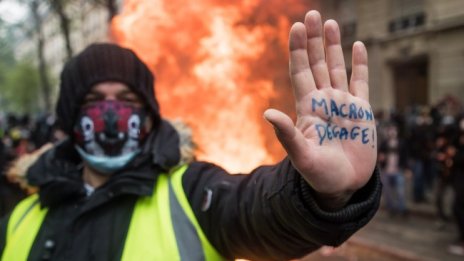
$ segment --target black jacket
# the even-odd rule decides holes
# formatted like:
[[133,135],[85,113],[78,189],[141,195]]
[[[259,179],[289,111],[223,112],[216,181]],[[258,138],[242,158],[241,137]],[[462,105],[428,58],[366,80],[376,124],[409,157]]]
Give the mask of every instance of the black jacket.
[[[250,175],[230,175],[218,166],[203,162],[195,162],[190,164],[183,178],[183,187],[199,223],[212,245],[227,259],[244,258],[255,260],[283,260],[300,257],[316,249],[322,245],[339,245],[372,218],[378,207],[381,187],[377,171],[365,187],[358,191],[346,207],[336,212],[326,212],[320,209],[313,198],[311,189],[293,167],[287,158],[278,164],[256,168]],[[120,260],[133,208],[138,197],[151,195],[158,174],[169,169],[179,162],[179,143],[177,133],[169,124],[163,122],[157,134],[150,138],[141,155],[137,158],[124,170],[113,175],[107,183],[95,191],[90,197],[86,197],[82,179],[79,159],[70,142],[64,142],[42,156],[37,163],[30,168],[28,175],[31,183],[40,187],[40,205],[50,208],[48,214],[35,240],[29,256],[29,260]],[[8,217],[0,225],[0,255],[5,245],[5,233]],[[205,190],[212,190],[212,204],[207,208],[203,206]]]

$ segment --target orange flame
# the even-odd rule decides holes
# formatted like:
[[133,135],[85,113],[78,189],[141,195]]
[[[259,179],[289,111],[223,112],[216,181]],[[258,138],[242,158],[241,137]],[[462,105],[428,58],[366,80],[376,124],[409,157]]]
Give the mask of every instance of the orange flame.
[[292,21],[302,18],[308,6],[308,0],[238,0],[234,1],[212,0],[185,1],[179,0],[125,0],[122,13],[113,20],[112,29],[113,38],[120,44],[134,50],[149,66],[157,78],[156,90],[163,116],[169,118],[180,118],[192,127],[195,139],[201,148],[197,159],[214,162],[233,172],[243,172],[248,171],[260,164],[272,163],[283,157],[284,152],[274,137],[273,130],[262,118],[263,111],[271,105],[293,115],[293,103],[288,82],[287,51],[288,31]]

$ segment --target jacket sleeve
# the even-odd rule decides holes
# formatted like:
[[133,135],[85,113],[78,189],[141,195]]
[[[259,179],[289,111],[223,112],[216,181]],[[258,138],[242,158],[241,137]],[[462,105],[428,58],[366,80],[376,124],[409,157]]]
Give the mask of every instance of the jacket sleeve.
[[349,203],[341,210],[334,212],[327,212],[320,208],[313,196],[313,191],[294,168],[288,159],[284,159],[280,164],[259,167],[247,175],[240,174],[230,175],[224,170],[212,164],[199,162],[192,163],[183,177],[183,184],[185,192],[201,227],[213,246],[226,258],[243,258],[255,260],[286,260],[301,257],[317,249],[323,245],[338,246],[369,221],[378,209],[381,191],[381,185],[377,168],[368,183],[354,194]]

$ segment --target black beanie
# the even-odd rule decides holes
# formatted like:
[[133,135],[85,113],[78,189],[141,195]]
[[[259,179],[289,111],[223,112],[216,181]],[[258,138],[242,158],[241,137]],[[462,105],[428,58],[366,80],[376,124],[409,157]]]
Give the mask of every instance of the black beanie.
[[148,68],[137,56],[133,51],[114,44],[107,43],[91,44],[80,53],[67,62],[61,74],[60,91],[56,109],[57,118],[60,126],[68,135],[72,134],[75,121],[80,107],[86,95],[95,84],[107,81],[114,81],[126,84],[136,93],[144,99],[154,119],[155,126],[160,122],[159,106],[154,94],[154,76]]

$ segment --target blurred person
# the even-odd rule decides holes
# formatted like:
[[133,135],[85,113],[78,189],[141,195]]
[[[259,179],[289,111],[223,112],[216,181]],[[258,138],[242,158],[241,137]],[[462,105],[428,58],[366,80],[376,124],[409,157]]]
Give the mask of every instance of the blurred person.
[[5,135],[6,129],[6,123],[4,123],[4,121],[2,113],[0,113],[0,140],[4,140],[3,139]]
[[30,142],[30,123],[29,116],[25,115],[21,117],[18,117],[11,115],[7,135],[11,143],[9,146],[12,150],[14,154],[14,157],[19,157],[33,150],[33,146]]
[[7,214],[12,211],[16,204],[25,198],[26,194],[17,184],[9,182],[3,172],[0,176],[0,218],[3,218]]
[[5,171],[8,166],[13,158],[9,153],[7,146],[4,144],[3,139],[0,139],[0,218],[7,214],[7,213],[11,211],[18,202],[25,197],[25,193],[15,184],[9,182],[4,174]]
[[387,125],[388,121],[387,112],[386,114],[383,110],[379,110],[375,112],[376,125],[377,131],[378,129],[377,136],[377,145],[380,146],[380,145],[385,139],[386,134],[385,127]]
[[325,245],[337,246],[370,220],[378,208],[381,189],[376,163],[375,125],[368,101],[367,53],[363,44],[358,42],[353,45],[353,61],[351,83],[347,80],[346,71],[339,68],[344,64],[338,25],[332,19],[323,24],[318,11],[309,11],[305,17],[305,23],[295,23],[290,30],[290,72],[298,116],[296,127],[288,116],[276,110],[266,110],[265,117],[275,127],[277,136],[289,155],[276,165],[259,167],[247,175],[230,175],[218,166],[204,162],[180,162],[179,135],[170,124],[161,117],[154,92],[154,78],[147,66],[130,50],[111,44],[93,44],[69,61],[63,69],[56,112],[59,121],[68,138],[43,154],[28,170],[28,182],[38,187],[39,192],[22,201],[0,225],[0,252],[4,260],[46,259],[59,260],[217,260],[238,258],[276,260],[286,260],[300,257]]
[[7,149],[3,141],[3,138],[0,138],[0,173],[3,173],[4,168],[5,169],[7,161]]
[[39,148],[46,144],[47,143],[53,141],[53,135],[56,118],[51,115],[46,114],[37,118],[37,119],[34,123],[34,125],[31,132],[31,142],[33,143],[34,147],[35,148]]
[[18,117],[13,113],[8,113],[6,118],[6,122],[7,130],[8,130],[18,125],[19,121]]
[[387,210],[391,216],[399,215],[406,216],[407,214],[407,209],[405,193],[405,179],[404,170],[406,166],[405,151],[404,143],[403,142],[398,135],[398,127],[394,124],[391,123],[385,127],[386,133],[386,137],[379,148],[379,153],[378,157],[381,169],[382,184],[384,184],[383,193],[385,200],[385,205]]
[[436,105],[431,107],[430,114],[431,119],[432,117],[432,122],[433,126],[437,126],[441,124],[442,120],[442,115],[438,104]]
[[425,162],[429,160],[431,148],[429,146],[432,133],[431,132],[431,123],[432,119],[428,116],[427,110],[423,107],[419,112],[412,124],[408,138],[408,154],[409,168],[412,172],[413,176],[413,201],[416,203],[421,203],[427,201],[425,194],[425,174],[424,168]]
[[15,206],[19,202],[26,197],[26,193],[20,188],[18,184],[10,182],[4,174],[3,171],[0,175],[0,218],[3,218],[7,214],[12,211]]
[[453,162],[454,162],[452,170],[452,181],[454,192],[453,212],[454,216],[458,229],[458,238],[455,243],[449,246],[448,250],[452,253],[458,255],[464,256],[464,116],[461,115],[460,120],[458,120],[459,128],[459,134],[456,140],[456,153]]
[[434,156],[437,178],[435,197],[435,204],[439,221],[439,225],[443,226],[449,219],[445,212],[444,205],[444,198],[446,190],[450,186],[451,169],[453,165],[453,159],[455,155],[455,149],[453,145],[449,140],[452,137],[447,137],[445,133],[442,133],[436,138]]

